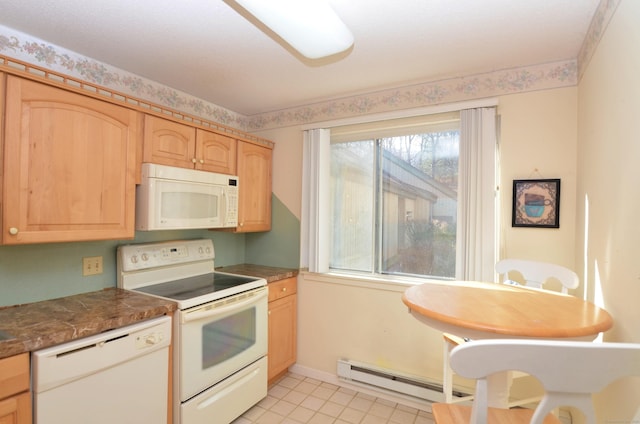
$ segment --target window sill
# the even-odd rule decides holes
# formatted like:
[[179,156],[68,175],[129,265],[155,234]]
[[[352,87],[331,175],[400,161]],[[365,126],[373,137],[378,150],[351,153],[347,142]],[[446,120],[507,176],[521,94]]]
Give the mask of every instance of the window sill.
[[367,276],[355,274],[335,272],[323,273],[315,273],[307,271],[301,271],[304,280],[310,282],[322,283],[365,288],[403,293],[408,288],[415,285],[426,283],[447,283],[449,280],[439,280],[422,278],[393,276],[377,276],[373,275]]

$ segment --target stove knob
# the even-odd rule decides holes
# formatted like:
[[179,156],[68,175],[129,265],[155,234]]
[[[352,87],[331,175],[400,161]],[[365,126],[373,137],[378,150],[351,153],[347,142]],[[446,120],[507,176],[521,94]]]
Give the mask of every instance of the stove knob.
[[132,255],[130,259],[132,263],[136,264],[138,261],[138,257],[136,255]]
[[141,255],[141,259],[144,261],[147,261],[149,258],[148,254],[144,253]]

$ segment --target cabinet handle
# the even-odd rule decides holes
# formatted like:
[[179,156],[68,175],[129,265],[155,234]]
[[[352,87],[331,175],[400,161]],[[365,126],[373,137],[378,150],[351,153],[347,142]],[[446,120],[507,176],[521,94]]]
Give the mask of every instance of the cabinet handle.
[[286,286],[285,288],[284,286],[282,289],[282,292],[286,292],[287,290]]
[[192,163],[196,164],[195,163],[197,162],[196,158],[192,158]]
[[9,229],[9,233],[12,235],[17,235],[19,231],[18,228],[14,227],[12,227]]
[[200,159],[200,164],[204,164],[204,160],[202,159]]

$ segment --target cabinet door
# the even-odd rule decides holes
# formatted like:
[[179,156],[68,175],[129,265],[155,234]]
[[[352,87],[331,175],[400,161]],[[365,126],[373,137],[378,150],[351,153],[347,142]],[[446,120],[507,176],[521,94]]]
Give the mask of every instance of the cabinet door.
[[236,174],[236,141],[234,138],[208,131],[198,129],[196,136],[196,169],[212,172],[234,175]]
[[30,374],[29,361],[29,353],[22,353],[22,354],[0,359],[0,424],[27,424],[31,422],[31,399],[29,391]]
[[0,424],[29,424],[32,422],[31,407],[31,397],[29,392],[25,392],[2,400],[0,400]]
[[144,138],[143,161],[164,165],[187,168],[193,169],[196,161],[195,153],[196,137],[196,133],[195,128],[172,121],[145,114],[144,127]]
[[134,238],[136,144],[141,141],[139,133],[141,114],[132,110],[85,96],[17,77],[7,76],[4,164],[3,244],[12,244]]
[[268,341],[268,380],[271,381],[285,371],[296,361],[296,350],[297,328],[296,319],[297,299],[297,295],[290,295],[270,302],[268,306],[269,310],[268,321],[269,334]]
[[242,141],[238,141],[238,150],[237,167],[239,179],[239,200],[238,223],[237,231],[244,232],[267,231],[271,229],[272,162],[272,149]]

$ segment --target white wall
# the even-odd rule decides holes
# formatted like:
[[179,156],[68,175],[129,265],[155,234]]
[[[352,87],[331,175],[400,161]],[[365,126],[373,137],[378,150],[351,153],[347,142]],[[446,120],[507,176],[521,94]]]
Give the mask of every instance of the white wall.
[[[640,2],[633,0],[622,0],[608,26],[579,84],[578,99],[578,199],[576,256],[580,267],[587,270],[583,278],[588,289],[588,296],[604,306],[614,319],[614,328],[605,335],[605,340],[620,342],[640,342],[640,309],[637,304],[640,297],[640,226],[638,219],[640,215],[640,98]],[[638,422],[640,418],[640,382],[636,380],[615,384],[598,397],[599,422]]]
[[409,314],[407,308],[401,301],[402,292],[407,287],[387,284],[366,284],[310,274],[299,277],[298,308],[298,365],[335,374],[337,358],[347,358],[427,378],[439,379],[441,367],[442,334],[425,326]]
[[[575,260],[574,249],[575,242],[577,123],[577,87],[532,92],[500,97],[498,111],[501,118],[500,145],[500,185],[502,218],[501,223],[501,239],[500,258],[518,257],[555,263],[575,269]],[[561,178],[560,219],[560,229],[517,227],[511,227],[512,211],[512,192],[514,179],[536,179],[539,178]]]

